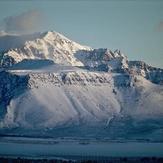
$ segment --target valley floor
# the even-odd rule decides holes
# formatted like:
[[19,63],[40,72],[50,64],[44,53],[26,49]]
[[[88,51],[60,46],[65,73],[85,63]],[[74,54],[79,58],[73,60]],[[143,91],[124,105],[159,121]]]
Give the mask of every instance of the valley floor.
[[71,140],[67,141],[62,139],[52,140],[54,139],[48,139],[26,138],[6,138],[4,137],[0,139],[0,162],[41,162],[114,162],[150,162],[159,162],[163,161],[163,143],[135,142],[117,142],[99,141],[77,140]]

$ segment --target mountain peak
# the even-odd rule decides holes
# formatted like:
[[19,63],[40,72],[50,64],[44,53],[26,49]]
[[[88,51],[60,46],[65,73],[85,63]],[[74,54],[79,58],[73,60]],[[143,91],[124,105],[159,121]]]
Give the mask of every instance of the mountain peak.
[[58,33],[54,31],[47,31],[43,33],[43,38],[48,40],[52,40],[56,37],[59,36],[59,33]]
[[67,43],[69,47],[70,45],[72,50],[73,48],[75,52],[76,51],[75,49],[91,50],[93,48],[86,46],[84,46],[74,41],[73,41],[60,33],[59,33],[55,31],[46,31],[48,32],[44,32],[43,35],[43,39],[47,41],[53,42],[54,43],[59,42],[57,43],[64,45],[65,43],[67,47]]
[[[0,59],[1,59],[1,66],[5,65],[5,68],[8,64],[10,66],[13,64],[20,62],[25,59],[48,59],[52,60],[56,63],[60,64],[78,66],[82,66],[83,64],[78,60],[74,57],[74,55],[77,51],[84,50],[89,50],[92,48],[85,46],[81,45],[67,38],[61,34],[57,32],[53,31],[49,31],[42,33],[38,33],[34,35],[30,35],[10,37],[3,37],[0,41],[0,49],[3,49]],[[9,45],[14,45],[10,47],[9,49]],[[6,44],[7,41],[10,44]]]

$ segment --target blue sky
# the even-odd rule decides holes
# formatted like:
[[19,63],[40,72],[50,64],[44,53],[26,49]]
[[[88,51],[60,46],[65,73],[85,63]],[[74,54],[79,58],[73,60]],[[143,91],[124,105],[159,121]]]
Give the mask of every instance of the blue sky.
[[102,47],[104,48],[106,47],[113,50],[115,49],[119,49],[127,55],[130,60],[143,60],[151,65],[163,68],[163,1],[161,0],[100,0],[46,0],[39,0],[31,1],[33,0],[26,1],[28,0],[20,1],[22,0],[6,1],[1,0],[0,3],[0,21],[2,25],[5,18],[11,16],[16,16],[26,12],[34,11],[35,10],[40,12],[42,21],[39,25],[35,31],[41,31],[54,30],[59,32],[65,35],[71,39],[83,44],[96,48]]

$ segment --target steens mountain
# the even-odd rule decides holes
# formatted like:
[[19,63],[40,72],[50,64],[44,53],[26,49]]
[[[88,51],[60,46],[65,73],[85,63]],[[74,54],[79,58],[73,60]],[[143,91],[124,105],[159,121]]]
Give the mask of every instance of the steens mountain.
[[124,140],[138,140],[163,141],[163,75],[163,69],[153,67],[142,61],[129,61],[127,57],[119,50],[111,50],[104,48],[94,49],[90,47],[81,45],[56,32],[50,31],[49,32],[30,34],[32,35],[10,35],[4,34],[0,36],[0,130],[0,135],[21,136],[61,137],[84,138],[94,138]]

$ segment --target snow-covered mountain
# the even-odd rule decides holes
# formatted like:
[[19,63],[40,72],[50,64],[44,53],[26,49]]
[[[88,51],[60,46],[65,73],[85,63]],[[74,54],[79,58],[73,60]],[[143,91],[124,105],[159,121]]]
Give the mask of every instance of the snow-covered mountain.
[[[48,32],[42,33],[38,33],[33,35],[15,36],[5,36],[1,38],[0,39],[0,46],[2,46],[3,51],[0,52],[2,52],[1,57],[1,66],[3,67],[10,66],[23,60],[24,59],[48,59],[56,61],[54,62],[56,63],[77,66],[82,66],[83,64],[78,60],[74,56],[75,53],[80,50],[90,50],[91,48],[84,46],[72,41],[60,34],[56,32],[52,32],[50,31]],[[7,47],[11,45],[11,48]],[[8,40],[12,40],[8,42]]]
[[8,36],[4,35],[0,37],[1,60],[0,83],[0,135],[7,135],[45,136],[56,137],[85,137],[119,139],[145,139],[163,141],[163,86],[163,70],[158,68],[154,68],[141,61],[129,61],[127,57],[118,50],[113,51],[106,49],[94,49],[84,46],[72,41],[60,34],[55,32],[47,32],[24,36]]
[[69,66],[77,66],[84,67],[90,70],[103,71],[118,72],[123,73],[121,72],[126,72],[141,75],[147,79],[148,79],[155,83],[162,83],[163,79],[163,69],[155,68],[141,61],[128,61],[128,58],[119,50],[112,51],[108,49],[93,49],[89,47],[81,45],[75,42],[56,32],[48,31],[49,32],[30,34],[32,35],[9,35],[5,34],[0,37],[0,67],[6,68],[11,66],[24,60],[35,59],[44,59],[51,60],[55,63],[64,65]]

